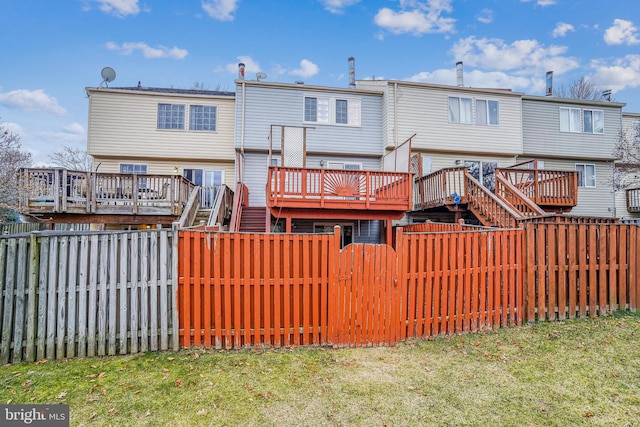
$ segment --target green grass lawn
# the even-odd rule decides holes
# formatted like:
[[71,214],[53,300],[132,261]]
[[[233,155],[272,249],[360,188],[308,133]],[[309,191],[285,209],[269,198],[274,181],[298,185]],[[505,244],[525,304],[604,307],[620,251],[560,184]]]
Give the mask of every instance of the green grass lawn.
[[640,425],[640,315],[621,314],[607,318],[541,324],[459,336],[413,341],[382,348],[342,349],[307,348],[251,351],[186,350],[176,353],[148,353],[135,356],[99,358],[0,366],[0,402],[5,403],[65,403],[70,405],[71,425],[276,426],[294,425],[379,426],[451,425],[456,426],[519,426]]

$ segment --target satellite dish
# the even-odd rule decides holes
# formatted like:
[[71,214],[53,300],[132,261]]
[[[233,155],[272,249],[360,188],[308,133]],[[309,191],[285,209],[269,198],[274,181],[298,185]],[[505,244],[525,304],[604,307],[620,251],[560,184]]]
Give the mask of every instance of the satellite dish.
[[104,67],[101,72],[101,77],[103,78],[103,82],[107,84],[115,79],[116,75],[115,71],[110,67]]
[[259,72],[256,74],[256,78],[259,82],[262,78],[263,79],[267,78],[267,75],[265,73]]

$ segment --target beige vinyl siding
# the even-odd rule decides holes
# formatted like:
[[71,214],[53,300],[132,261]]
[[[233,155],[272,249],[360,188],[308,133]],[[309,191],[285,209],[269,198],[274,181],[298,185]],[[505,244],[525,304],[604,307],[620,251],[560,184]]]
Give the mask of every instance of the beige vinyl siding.
[[[143,159],[175,159],[207,161],[235,161],[235,153],[233,145],[234,127],[234,96],[189,95],[154,92],[137,92],[133,90],[88,89],[89,101],[88,153],[96,157],[112,157],[116,152],[119,157]],[[185,105],[186,121],[184,130],[171,130],[157,129],[157,110],[160,103]],[[216,132],[189,131],[188,113],[189,105],[199,105],[216,106]]]
[[624,219],[635,219],[640,218],[640,212],[628,212],[627,207],[626,192],[624,188],[615,192],[615,197],[616,217]]
[[221,162],[188,162],[181,160],[169,160],[163,161],[138,158],[122,158],[116,159],[110,158],[94,157],[94,169],[99,163],[98,173],[120,173],[120,164],[143,164],[147,165],[147,174],[170,175],[174,175],[177,167],[179,176],[183,174],[184,169],[220,170],[224,171],[224,183],[232,189],[235,187],[235,167],[234,163],[229,161]]
[[[523,102],[523,126],[524,156],[536,156],[540,155],[564,158],[604,159],[613,161],[613,151],[621,130],[621,104],[612,103],[563,100],[540,97],[524,97]],[[560,132],[560,108],[575,108],[581,110],[581,127],[582,125],[582,110],[600,110],[604,112],[604,134],[594,134],[578,132]]]
[[[538,157],[535,159],[544,161],[544,169],[548,170],[575,171],[575,164],[594,164],[596,171],[596,188],[578,187],[578,205],[569,212],[570,215],[579,215],[597,217],[613,217],[615,204],[613,188],[613,171],[611,162],[580,159],[563,159]],[[528,157],[518,158],[519,163],[533,159]]]
[[[452,86],[444,86],[395,81],[388,81],[388,88],[385,94],[384,108],[387,114],[385,118],[387,124],[385,138],[385,144],[387,148],[395,146],[396,140],[398,144],[415,134],[412,144],[414,151],[449,152],[475,153],[479,155],[493,154],[504,155],[517,155],[522,154],[521,94],[505,91],[476,89]],[[472,98],[473,124],[449,123],[449,97]],[[477,125],[476,100],[499,101],[499,125]],[[371,89],[381,83],[357,82],[365,88]]]

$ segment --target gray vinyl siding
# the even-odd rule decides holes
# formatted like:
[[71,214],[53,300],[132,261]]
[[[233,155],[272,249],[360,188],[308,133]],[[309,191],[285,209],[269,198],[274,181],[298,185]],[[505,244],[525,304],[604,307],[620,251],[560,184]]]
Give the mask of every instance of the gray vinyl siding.
[[[596,188],[578,187],[578,204],[568,213],[571,215],[578,215],[596,217],[613,217],[615,205],[613,186],[613,176],[612,163],[608,162],[584,159],[562,159],[554,158],[536,157],[536,159],[544,161],[544,170],[575,171],[575,164],[594,164],[596,171]],[[521,161],[533,160],[533,158],[524,157],[518,160]]]
[[[253,206],[266,206],[265,188],[267,181],[269,138],[272,125],[299,126],[307,126],[306,137],[306,167],[311,168],[320,168],[320,162],[337,161],[361,162],[364,169],[379,170],[383,152],[381,115],[382,105],[382,95],[364,91],[332,89],[319,90],[302,85],[273,85],[238,81],[236,88],[236,119],[235,146],[237,151],[244,151],[243,181],[249,189],[249,203]],[[359,99],[361,103],[361,125],[357,126],[314,124],[304,122],[304,96],[333,97],[343,99]],[[274,156],[280,156],[280,127],[274,127]]]
[[[562,158],[579,158],[599,160],[613,160],[613,151],[621,130],[621,104],[616,104],[601,102],[594,102],[590,104],[585,101],[579,102],[549,100],[543,97],[524,97],[523,102],[523,126],[524,156],[550,156]],[[571,108],[595,110],[602,110],[604,114],[604,134],[599,134],[560,132],[560,108]]]
[[[235,96],[188,95],[163,92],[139,92],[134,90],[112,89],[88,89],[89,97],[89,108],[87,148],[89,154],[97,157],[151,159],[178,159],[184,161],[235,161],[235,151],[233,146],[234,136]],[[157,110],[160,103],[185,105],[185,130],[173,130],[157,129]],[[194,104],[212,106],[216,106],[216,131],[189,131],[188,114],[189,106]]]

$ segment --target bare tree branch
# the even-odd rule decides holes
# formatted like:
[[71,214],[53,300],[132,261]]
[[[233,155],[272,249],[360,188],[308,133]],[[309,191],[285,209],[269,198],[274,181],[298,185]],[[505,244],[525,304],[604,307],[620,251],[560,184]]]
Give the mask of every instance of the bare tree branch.
[[49,156],[50,159],[54,164],[56,166],[71,170],[82,171],[91,171],[93,162],[93,159],[86,151],[79,149],[66,146],[63,149],[55,152]]
[[567,87],[563,83],[553,90],[554,97],[599,101],[603,101],[605,100],[600,90],[583,76],[581,79],[574,81]]
[[21,150],[20,136],[6,129],[0,124],[0,222],[15,221],[17,218],[16,209],[17,209],[19,193],[20,188],[17,179],[17,173],[20,168],[31,166],[32,158],[31,153],[26,152]]

